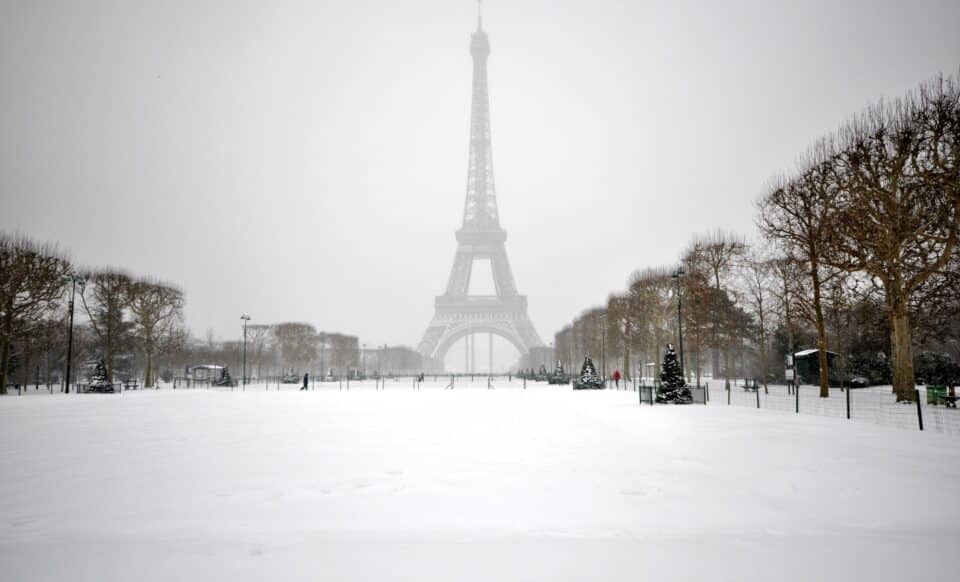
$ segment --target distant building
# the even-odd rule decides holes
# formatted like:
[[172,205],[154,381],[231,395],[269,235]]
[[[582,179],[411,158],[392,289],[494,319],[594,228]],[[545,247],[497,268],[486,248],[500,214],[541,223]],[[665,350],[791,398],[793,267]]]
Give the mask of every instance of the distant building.
[[424,373],[437,373],[441,372],[432,358],[427,358],[412,348],[405,346],[382,346],[375,348],[369,348],[365,349],[366,368],[368,376],[376,374],[387,375],[410,375]]

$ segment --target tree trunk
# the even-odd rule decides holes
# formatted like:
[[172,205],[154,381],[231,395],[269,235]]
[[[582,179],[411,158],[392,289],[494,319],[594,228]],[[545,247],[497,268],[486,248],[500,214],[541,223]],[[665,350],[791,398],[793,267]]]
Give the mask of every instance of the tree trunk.
[[[720,357],[719,332],[719,318],[720,288],[719,271],[714,268],[715,286],[715,293],[713,297],[712,316],[713,314],[712,329],[712,377],[719,380]],[[726,370],[723,374],[726,375]]]
[[695,355],[696,376],[695,374],[696,381],[696,386],[700,387],[701,383],[701,366],[700,362],[701,358],[700,345],[698,342],[696,350],[693,352]]
[[24,344],[23,349],[22,365],[21,384],[25,393],[28,389],[29,383],[30,368],[32,363],[32,355],[27,346]]
[[0,341],[3,344],[0,347],[0,395],[7,395],[7,377],[10,358],[12,323],[9,319],[4,321],[4,327]]
[[829,375],[827,355],[827,343],[824,318],[821,297],[821,283],[818,265],[818,261],[814,260],[811,263],[811,270],[813,286],[813,300],[815,316],[815,324],[817,329],[818,359],[819,369],[820,397],[825,398],[829,397]]
[[629,341],[625,336],[624,340],[623,361],[622,379],[626,382],[630,382],[630,356]]
[[893,390],[898,402],[907,401],[913,401],[915,388],[912,349],[912,342],[911,331],[907,312],[906,301],[894,298],[891,310],[891,340],[893,383]]
[[145,363],[144,384],[144,388],[150,388],[154,387],[153,382],[153,354],[149,350],[144,352]]
[[105,364],[107,377],[107,381],[112,383],[113,381],[114,362],[112,334],[110,330],[111,324],[108,319],[107,325],[107,329],[105,341]]
[[761,373],[765,394],[769,394],[768,387],[768,368],[766,344],[766,335],[763,324],[761,322],[760,339],[760,343]]

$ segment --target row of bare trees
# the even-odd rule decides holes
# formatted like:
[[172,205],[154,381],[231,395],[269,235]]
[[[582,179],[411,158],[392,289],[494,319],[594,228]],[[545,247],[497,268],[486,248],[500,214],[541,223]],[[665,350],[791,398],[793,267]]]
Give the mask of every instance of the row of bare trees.
[[105,361],[108,381],[114,381],[116,355],[138,352],[142,359],[144,386],[153,388],[157,377],[156,357],[160,353],[172,353],[179,349],[186,337],[182,314],[184,302],[183,292],[175,286],[146,278],[136,278],[121,270],[107,269],[79,272],[77,294]]
[[[325,375],[332,371],[335,376],[352,376],[362,372],[385,374],[404,374],[419,373],[428,369],[421,354],[406,346],[379,346],[368,348],[360,346],[357,336],[316,330],[313,325],[302,322],[285,322],[274,324],[249,324],[246,328],[247,377],[262,378],[290,373],[301,374],[305,372]],[[241,370],[243,358],[243,340],[215,342],[211,331],[205,341],[190,341],[178,358],[181,367],[201,363],[214,363],[228,366],[232,370]]]
[[816,325],[820,358],[822,395],[826,395],[826,352],[828,315],[824,307],[825,289],[855,281],[874,287],[881,297],[889,322],[894,393],[899,400],[913,400],[915,379],[913,364],[914,327],[909,313],[921,305],[930,310],[940,301],[948,311],[956,303],[958,218],[960,214],[960,89],[957,78],[937,78],[902,98],[878,104],[851,119],[838,131],[823,138],[804,155],[798,168],[772,185],[760,202],[760,227],[765,236],[776,243],[788,259],[799,265],[809,287],[810,306]]
[[[338,333],[319,331],[311,324],[302,322],[282,322],[274,324],[251,324],[246,326],[246,372],[248,377],[261,378],[289,373],[318,372],[325,374],[331,369],[337,374],[347,374],[360,367],[361,355],[357,337]],[[244,347],[243,340],[215,342],[211,332],[204,341],[190,341],[178,358],[182,366],[206,363],[225,365],[235,371],[242,371]]]
[[[684,255],[680,266],[649,268],[632,273],[626,292],[610,294],[604,306],[589,309],[556,334],[554,341],[556,357],[566,365],[573,365],[586,354],[598,355],[607,371],[618,368],[628,380],[636,372],[655,377],[659,375],[660,355],[666,343],[677,341],[681,323],[684,343],[684,368],[699,381],[707,367],[716,378],[723,373],[729,380],[739,370],[744,373],[744,353],[753,330],[751,315],[740,305],[741,289],[732,289],[731,280],[744,273],[749,264],[746,244],[734,235],[718,232],[694,239]],[[682,310],[678,310],[678,290],[682,301]],[[762,293],[768,293],[765,280]]]
[[[904,97],[869,108],[833,134],[820,140],[805,156],[796,171],[771,185],[758,202],[761,242],[751,246],[735,234],[721,232],[695,237],[676,265],[635,271],[625,292],[612,294],[603,306],[587,310],[555,335],[555,357],[570,366],[588,353],[606,355],[609,370],[617,366],[628,376],[638,370],[658,375],[662,346],[678,339],[678,297],[682,302],[682,326],[686,374],[698,380],[708,369],[714,378],[755,377],[764,382],[783,373],[784,356],[800,347],[818,348],[820,396],[827,397],[831,371],[827,356],[828,348],[839,355],[840,379],[851,371],[892,382],[898,401],[914,398],[914,347],[957,355],[960,308],[960,249],[957,224],[960,211],[960,101],[957,79],[937,78]],[[889,368],[891,378],[883,378],[883,368]]]
[[[83,372],[83,365],[102,357],[109,382],[142,376],[145,387],[154,387],[160,373],[158,357],[165,361],[165,375],[172,377],[175,369],[200,363],[221,363],[241,368],[244,350],[244,341],[213,342],[212,334],[204,341],[191,340],[183,322],[184,294],[178,287],[148,278],[136,277],[119,268],[79,269],[54,245],[42,244],[19,235],[0,235],[0,394],[5,394],[9,384],[27,385],[32,379],[39,387],[41,374],[46,385],[62,382],[68,356],[68,337],[71,326],[70,313],[74,313],[71,377],[65,383],[66,390]],[[284,322],[275,324],[256,324],[246,326],[248,375],[262,376],[265,369],[274,374],[306,370],[347,374],[360,368],[362,356],[356,336],[318,331],[310,323]],[[15,372],[17,377],[12,383],[10,373]]]
[[182,291],[175,286],[148,278],[137,278],[117,269],[89,270],[76,269],[56,246],[38,243],[20,235],[0,234],[0,374],[0,394],[6,393],[9,372],[15,366],[21,370],[21,384],[25,384],[35,360],[43,360],[48,383],[65,367],[70,311],[78,298],[88,322],[76,326],[77,345],[85,345],[89,350],[77,350],[79,358],[100,355],[105,359],[109,381],[113,381],[118,355],[137,354],[146,386],[153,386],[156,379],[156,358],[161,354],[175,350],[185,337],[182,314],[184,299]]

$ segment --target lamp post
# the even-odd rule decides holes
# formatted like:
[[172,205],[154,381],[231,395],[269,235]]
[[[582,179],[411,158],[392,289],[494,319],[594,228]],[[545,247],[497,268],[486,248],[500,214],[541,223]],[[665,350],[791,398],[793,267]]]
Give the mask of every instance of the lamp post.
[[683,341],[682,330],[682,298],[680,286],[680,279],[685,273],[681,265],[671,275],[676,282],[678,321],[678,333],[681,370],[685,377],[686,375],[686,371],[684,361]]
[[245,392],[245,387],[247,382],[246,371],[246,356],[247,328],[247,324],[252,318],[246,314],[242,314],[241,317],[243,329],[243,345],[242,368],[242,388]]
[[69,303],[68,347],[66,364],[65,385],[64,392],[69,393],[71,375],[72,373],[73,337],[76,286],[79,282],[83,286],[87,280],[83,277],[75,274],[71,274],[65,279],[71,283],[71,291]]
[[363,377],[365,380],[366,376],[366,366],[365,362],[366,350],[366,346],[365,342],[362,346],[361,354],[362,360],[362,369]]

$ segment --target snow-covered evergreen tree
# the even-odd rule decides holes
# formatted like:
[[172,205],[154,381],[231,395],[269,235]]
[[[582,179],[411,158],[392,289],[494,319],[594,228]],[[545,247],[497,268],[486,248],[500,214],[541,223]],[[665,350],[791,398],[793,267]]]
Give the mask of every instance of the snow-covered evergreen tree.
[[574,385],[574,389],[598,389],[603,388],[603,379],[597,374],[595,365],[589,355],[587,355],[582,366],[579,380]]
[[89,391],[94,392],[113,392],[113,385],[108,381],[106,366],[104,358],[101,356],[97,362],[91,375],[89,387]]
[[686,386],[684,376],[675,350],[672,344],[668,344],[663,360],[662,371],[660,376],[661,384],[657,391],[656,402],[684,404],[692,402],[692,396],[690,390]]
[[214,382],[214,386],[233,386],[234,382],[231,376],[227,367],[221,369],[220,377]]

